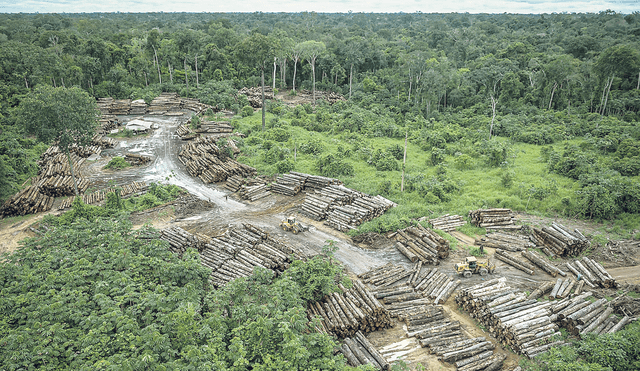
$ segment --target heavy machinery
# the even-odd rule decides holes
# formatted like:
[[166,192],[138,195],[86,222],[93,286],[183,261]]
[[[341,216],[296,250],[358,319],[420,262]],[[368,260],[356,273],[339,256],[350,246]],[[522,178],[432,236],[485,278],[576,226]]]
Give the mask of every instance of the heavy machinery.
[[470,277],[473,273],[479,273],[482,277],[489,273],[493,273],[495,269],[495,265],[490,262],[489,260],[485,261],[479,261],[474,257],[466,257],[464,262],[455,264],[455,269],[458,274],[462,274],[466,278]]
[[287,231],[291,231],[295,234],[309,229],[298,222],[297,222],[294,216],[290,216],[285,220],[284,220],[280,223],[280,227],[284,230]]

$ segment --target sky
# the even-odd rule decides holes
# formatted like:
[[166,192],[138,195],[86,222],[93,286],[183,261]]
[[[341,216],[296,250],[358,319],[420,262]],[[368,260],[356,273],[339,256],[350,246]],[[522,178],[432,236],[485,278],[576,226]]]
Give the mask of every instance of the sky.
[[102,1],[70,0],[0,0],[0,13],[71,13],[94,12],[253,12],[294,12],[309,11],[334,13],[359,12],[389,13],[402,12],[411,13],[419,11],[425,13],[465,13],[518,13],[523,14],[536,13],[596,13],[608,9],[627,14],[640,10],[640,0],[561,0],[557,1],[541,0],[404,0],[243,0],[226,1],[218,0],[106,0]]

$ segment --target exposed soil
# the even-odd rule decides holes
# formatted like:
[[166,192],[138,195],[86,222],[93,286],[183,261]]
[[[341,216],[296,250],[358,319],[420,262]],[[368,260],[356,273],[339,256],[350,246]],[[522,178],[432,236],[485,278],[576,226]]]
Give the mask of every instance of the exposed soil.
[[[250,223],[262,228],[271,234],[311,255],[319,254],[328,240],[333,240],[338,248],[334,255],[351,274],[358,274],[390,262],[410,268],[412,264],[394,248],[394,240],[375,234],[368,234],[352,239],[346,235],[296,212],[304,199],[303,193],[293,197],[274,194],[254,202],[243,201],[218,185],[205,184],[189,175],[178,159],[177,154],[182,142],[174,133],[178,125],[187,120],[190,114],[180,116],[145,116],[145,119],[156,123],[161,127],[145,137],[118,138],[118,145],[85,163],[80,171],[92,181],[92,188],[99,189],[112,184],[121,185],[134,181],[159,182],[178,185],[190,193],[174,201],[143,212],[132,214],[131,221],[138,227],[148,223],[159,229],[177,225],[189,231],[212,236],[222,233],[232,225]],[[441,363],[413,338],[408,338],[402,323],[396,323],[393,328],[369,334],[368,338],[384,354],[393,359],[403,358],[413,370],[419,364],[438,370],[454,370],[451,365]],[[621,282],[640,284],[639,245],[632,241],[622,241],[594,250],[595,259],[608,263],[609,272]],[[468,287],[497,276],[508,277],[510,286],[530,291],[544,282],[556,279],[539,270],[532,276],[492,258],[495,250],[486,248],[487,257],[497,266],[494,276],[484,277],[476,275],[464,280],[460,288]],[[29,227],[43,217],[39,214],[30,218],[0,227],[0,251],[11,251],[18,246],[18,241],[33,235]],[[110,158],[128,152],[139,153],[154,158],[147,166],[129,168],[119,171],[106,171],[102,169]],[[453,231],[453,236],[459,241],[458,246],[447,259],[440,262],[439,270],[451,276],[455,275],[453,265],[468,256],[468,246],[473,245],[474,237]],[[580,220],[544,218],[520,213],[517,220],[525,224],[548,224],[553,220],[589,234],[600,230],[600,225]],[[483,336],[490,338],[470,317],[457,309],[452,297],[443,307],[449,316],[463,324],[463,329],[470,337]],[[293,213],[301,223],[310,227],[308,231],[296,235],[280,230],[279,223]],[[501,348],[495,339],[491,339],[497,346],[496,351],[508,354],[506,365],[514,367],[520,357]],[[289,96],[282,92],[277,97],[291,103],[301,103],[305,97]],[[633,299],[628,311],[634,310]],[[131,118],[119,117],[123,122]]]

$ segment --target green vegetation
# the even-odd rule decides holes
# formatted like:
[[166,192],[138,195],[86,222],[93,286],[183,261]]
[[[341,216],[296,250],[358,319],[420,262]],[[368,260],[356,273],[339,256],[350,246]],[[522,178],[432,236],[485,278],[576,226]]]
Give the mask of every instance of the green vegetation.
[[[269,369],[288,370],[342,370],[346,368],[342,356],[333,356],[334,340],[314,331],[305,314],[304,293],[314,291],[304,279],[311,271],[320,281],[324,272],[316,260],[294,263],[296,271],[276,279],[271,271],[256,269],[253,276],[234,280],[221,290],[211,290],[208,282],[209,270],[201,265],[196,250],[187,250],[180,259],[168,250],[167,243],[157,239],[158,233],[149,227],[134,232],[126,219],[87,219],[77,214],[72,224],[51,229],[43,236],[28,240],[11,255],[2,256],[0,267],[0,345],[0,363],[4,369],[206,369],[229,370]],[[328,280],[334,279],[335,268],[327,268]]]
[[122,157],[116,156],[111,159],[107,165],[105,165],[104,169],[108,169],[119,170],[132,166]]

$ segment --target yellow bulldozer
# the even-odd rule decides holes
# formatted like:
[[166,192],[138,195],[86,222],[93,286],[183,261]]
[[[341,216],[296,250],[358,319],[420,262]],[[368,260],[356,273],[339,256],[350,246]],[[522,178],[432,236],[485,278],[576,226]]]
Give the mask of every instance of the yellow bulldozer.
[[291,231],[295,234],[297,234],[306,230],[308,230],[308,227],[304,226],[298,222],[296,220],[294,216],[289,216],[288,218],[284,220],[280,223],[280,227],[285,231]]
[[493,273],[495,269],[495,265],[490,262],[489,260],[485,261],[479,261],[474,257],[466,257],[464,262],[455,264],[455,269],[458,274],[462,274],[466,278],[470,277],[473,273],[479,273],[482,277],[489,273]]

